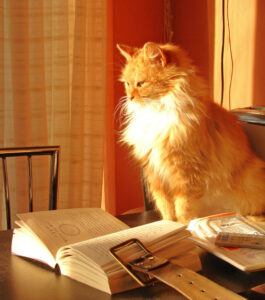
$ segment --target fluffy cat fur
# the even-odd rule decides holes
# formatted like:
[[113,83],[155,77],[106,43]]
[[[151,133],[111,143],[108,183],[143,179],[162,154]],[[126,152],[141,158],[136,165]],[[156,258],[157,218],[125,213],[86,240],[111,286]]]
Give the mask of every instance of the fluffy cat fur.
[[209,99],[207,88],[186,54],[180,47],[169,44],[161,45],[149,42],[141,48],[134,48],[122,45],[118,45],[119,52],[127,59],[121,75],[121,81],[124,82],[127,96],[121,103],[121,114],[125,116],[124,127],[121,134],[121,140],[132,148],[133,155],[141,163],[151,194],[156,206],[164,219],[178,220],[182,222],[186,222],[193,218],[228,211],[235,211],[245,215],[260,215],[265,213],[265,162],[258,158],[252,151],[236,117]]

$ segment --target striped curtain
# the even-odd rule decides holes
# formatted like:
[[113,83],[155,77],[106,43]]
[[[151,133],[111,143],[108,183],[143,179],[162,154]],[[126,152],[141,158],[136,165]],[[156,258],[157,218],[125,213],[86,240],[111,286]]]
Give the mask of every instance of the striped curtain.
[[[0,147],[47,145],[61,145],[59,189],[58,208],[100,206],[102,194],[103,151],[105,122],[106,34],[106,0],[3,0],[0,4]],[[26,211],[27,195],[21,173],[15,172],[10,180],[13,184],[13,197],[15,212]],[[36,209],[45,209],[47,199],[41,194],[46,182],[41,176],[48,172],[44,162],[37,162],[38,168],[38,177],[34,187],[37,191]],[[2,200],[0,209],[4,211],[4,205]]]

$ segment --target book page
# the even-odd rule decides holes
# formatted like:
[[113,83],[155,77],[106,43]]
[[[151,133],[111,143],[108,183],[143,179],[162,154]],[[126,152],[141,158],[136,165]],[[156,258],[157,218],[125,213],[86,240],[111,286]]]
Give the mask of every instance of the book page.
[[249,221],[241,215],[233,214],[220,214],[222,215],[211,216],[203,218],[192,220],[187,228],[193,233],[194,240],[197,244],[240,269],[244,271],[252,271],[265,269],[265,251],[260,249],[243,248],[225,247],[220,247],[215,245],[215,238],[219,232],[240,233],[258,235],[264,235],[265,231],[261,227],[254,223]]
[[127,225],[108,213],[99,208],[77,208],[75,209],[65,209],[49,211],[40,211],[31,213],[19,214],[18,216],[43,242],[54,256],[55,257],[57,251],[60,247],[85,240],[129,228]]
[[20,227],[22,228],[15,228],[12,240],[11,250],[12,254],[18,255],[20,256],[29,257],[32,259],[37,260],[48,265],[52,268],[54,268],[56,264],[55,258],[50,252],[36,235],[32,232],[26,228],[24,227]]
[[[158,246],[159,242],[161,247],[163,247],[163,240],[167,239],[167,246],[169,245],[168,240],[169,236],[172,236],[172,243],[176,243],[179,234],[182,239],[191,235],[188,231],[184,230],[185,226],[172,221],[159,221],[125,230],[96,238],[62,248],[58,253],[57,259],[59,262],[60,268],[66,251],[68,260],[69,255],[78,255],[78,252],[83,257],[87,257],[106,271],[108,264],[116,265],[119,269],[119,264],[117,264],[109,252],[110,248],[122,242],[132,238],[137,238],[143,242],[147,247],[152,244],[155,244],[156,248],[160,248]],[[138,248],[137,246],[130,248],[130,253],[136,253]],[[128,259],[129,255],[123,255],[126,260]]]

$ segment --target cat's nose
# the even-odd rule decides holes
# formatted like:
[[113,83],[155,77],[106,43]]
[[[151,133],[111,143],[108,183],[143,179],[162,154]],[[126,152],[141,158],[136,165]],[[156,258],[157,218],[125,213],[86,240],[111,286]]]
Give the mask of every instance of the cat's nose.
[[137,89],[133,89],[130,91],[130,95],[129,96],[130,100],[138,99],[139,97],[139,91],[138,93]]

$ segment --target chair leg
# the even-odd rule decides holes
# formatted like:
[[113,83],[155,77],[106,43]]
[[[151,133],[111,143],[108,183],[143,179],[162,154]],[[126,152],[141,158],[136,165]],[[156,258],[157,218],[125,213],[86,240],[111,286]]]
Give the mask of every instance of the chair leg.
[[59,152],[56,151],[56,152],[51,155],[50,166],[50,173],[51,171],[50,178],[50,186],[49,205],[49,209],[52,210],[57,209],[57,196],[58,190],[57,192],[58,182],[58,171],[59,167],[58,165],[59,157]]
[[10,206],[9,187],[8,178],[7,169],[6,158],[4,157],[2,157],[3,171],[3,180],[4,184],[5,200],[6,218],[7,229],[11,229],[11,217]]
[[29,155],[28,158],[28,169],[29,179],[28,184],[29,184],[28,188],[29,198],[29,211],[32,212],[33,212],[33,184],[32,167],[32,156]]

